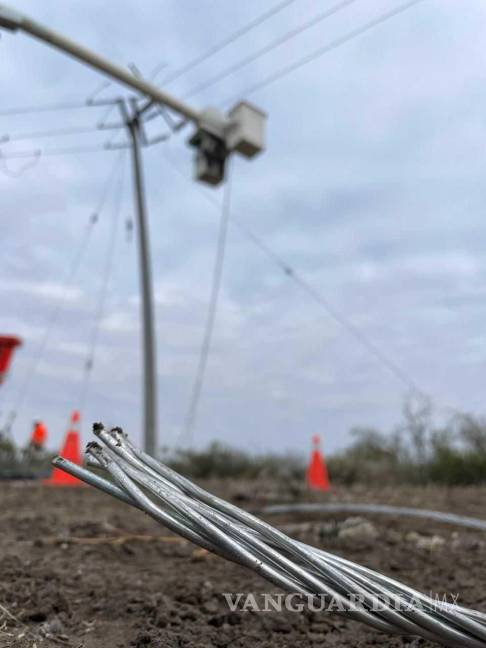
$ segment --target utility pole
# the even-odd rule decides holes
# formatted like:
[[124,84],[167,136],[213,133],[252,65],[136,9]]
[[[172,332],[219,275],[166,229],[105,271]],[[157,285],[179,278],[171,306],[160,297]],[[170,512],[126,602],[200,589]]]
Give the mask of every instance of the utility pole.
[[137,222],[137,232],[139,255],[140,276],[142,299],[142,309],[144,386],[143,390],[144,408],[144,449],[148,454],[155,455],[157,451],[157,392],[156,347],[154,328],[155,326],[153,298],[152,269],[150,255],[149,237],[140,142],[140,125],[138,117],[134,116],[127,124],[131,142],[132,161]]
[[149,237],[143,176],[141,149],[142,132],[141,127],[143,114],[153,105],[170,109],[196,125],[196,130],[189,142],[195,149],[195,179],[214,186],[219,185],[224,179],[225,165],[227,157],[236,152],[250,159],[264,150],[264,127],[266,115],[256,107],[246,102],[240,102],[225,115],[212,107],[198,111],[138,76],[133,75],[126,70],[49,28],[11,8],[0,4],[0,26],[10,31],[22,31],[67,54],[136,91],[146,101],[139,108],[134,100],[130,115],[121,101],[120,106],[129,135],[131,144],[139,251],[140,275],[142,299],[144,399],[144,450],[153,456],[157,450],[157,372],[154,316]]

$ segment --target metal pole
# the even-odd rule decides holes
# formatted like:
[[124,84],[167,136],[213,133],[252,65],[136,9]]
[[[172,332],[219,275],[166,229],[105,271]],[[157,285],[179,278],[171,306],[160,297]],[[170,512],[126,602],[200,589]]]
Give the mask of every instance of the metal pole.
[[190,121],[197,122],[199,118],[199,112],[176,98],[143,79],[136,77],[126,70],[114,64],[94,52],[36,21],[7,6],[0,4],[0,26],[13,31],[21,30],[66,53],[107,75],[118,80],[136,91],[149,98],[155,103],[161,103],[181,114]]
[[143,423],[144,447],[147,454],[157,455],[157,384],[156,361],[156,347],[154,331],[154,319],[153,296],[149,238],[142,164],[140,149],[140,141],[139,122],[136,117],[126,122],[130,136],[133,168],[135,206],[137,225],[142,303],[143,355],[143,390],[144,412]]

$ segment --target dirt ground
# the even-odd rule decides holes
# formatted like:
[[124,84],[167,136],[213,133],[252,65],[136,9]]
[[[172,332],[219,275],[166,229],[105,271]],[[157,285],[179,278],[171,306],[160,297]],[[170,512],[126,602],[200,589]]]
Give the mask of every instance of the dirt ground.
[[[230,612],[221,592],[276,592],[275,587],[244,569],[214,557],[177,538],[143,514],[89,488],[54,488],[32,483],[0,483],[0,648],[11,646],[21,648],[69,646],[75,648],[263,647],[328,646],[432,646],[423,640],[387,638],[344,618],[316,612]],[[301,539],[381,571],[429,593],[459,594],[459,603],[486,611],[486,534],[423,520],[366,515],[378,536],[374,540],[364,537],[344,537],[338,532],[348,515],[315,515],[269,516],[272,522]],[[341,489],[321,497],[300,495],[300,501],[320,500],[353,501],[396,504],[429,508],[486,518],[484,502],[486,489],[357,489]],[[237,483],[230,485],[212,484],[212,488],[248,508],[296,498],[290,494],[262,485]]]

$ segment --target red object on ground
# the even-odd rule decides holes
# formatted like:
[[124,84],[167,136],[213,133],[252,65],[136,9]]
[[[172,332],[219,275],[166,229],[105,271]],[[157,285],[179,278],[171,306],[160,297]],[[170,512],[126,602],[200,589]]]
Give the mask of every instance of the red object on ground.
[[44,447],[46,443],[47,439],[47,429],[42,421],[36,421],[32,432],[31,439],[31,445],[32,445],[40,449]]
[[[77,426],[80,420],[80,415],[78,411],[73,411],[70,421],[70,428],[66,435],[63,447],[60,453],[62,457],[69,460],[74,463],[81,465],[80,436]],[[55,486],[81,486],[85,484],[82,481],[75,477],[55,467],[50,478],[43,483]]]
[[327,468],[323,457],[320,450],[320,437],[316,435],[312,437],[313,449],[310,462],[307,471],[307,482],[310,488],[317,490],[327,491],[330,489],[330,485]]
[[3,382],[7,374],[13,355],[14,349],[22,344],[22,342],[18,337],[5,335],[6,336],[0,336],[0,384]]

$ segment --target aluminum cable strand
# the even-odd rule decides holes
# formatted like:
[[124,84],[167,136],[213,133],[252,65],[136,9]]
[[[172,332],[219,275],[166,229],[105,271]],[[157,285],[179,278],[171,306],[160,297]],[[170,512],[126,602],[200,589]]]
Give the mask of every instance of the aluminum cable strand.
[[[323,592],[339,601],[343,608],[347,610],[350,617],[372,626],[379,630],[391,633],[396,632],[396,628],[392,625],[362,609],[353,610],[353,604],[336,591],[315,578],[312,573],[307,572],[281,554],[277,552],[242,527],[238,526],[235,522],[216,512],[206,508],[204,512],[219,520],[222,524],[223,532],[223,538],[232,543],[233,550],[236,550],[236,556],[231,559],[257,571],[262,570],[262,575],[275,584],[290,591],[313,596],[321,596]],[[159,496],[163,495],[151,478],[144,475],[131,466],[127,465],[123,459],[111,457],[118,466],[147,489]],[[229,541],[228,534],[229,526],[232,532],[244,537],[243,545],[233,539]],[[241,558],[241,553],[249,550],[254,552],[249,554],[253,561],[250,565],[245,557]],[[309,589],[305,581],[310,581],[315,590]],[[297,577],[287,575],[289,570],[297,573]],[[204,518],[196,511],[199,524]],[[203,528],[199,530],[203,533],[207,528],[203,522]],[[394,621],[401,626],[399,618]],[[171,492],[171,497],[178,497]],[[411,626],[411,630],[416,631],[416,628]],[[272,565],[276,565],[277,571]]]
[[[103,445],[92,443],[88,445],[87,454],[111,476],[111,481],[60,458],[54,460],[55,465],[129,505],[142,510],[174,532],[216,554],[248,568],[284,590],[326,601],[333,600],[338,604],[339,614],[365,623],[381,631],[394,634],[419,636],[450,646],[486,647],[486,615],[460,606],[440,603],[429,597],[384,575],[330,553],[294,540],[257,517],[206,491],[135,447],[119,427],[107,432],[101,424],[96,424],[94,431]],[[443,515],[450,521],[454,521],[454,516]],[[481,525],[471,525],[475,528],[481,529]]]
[[[442,615],[431,615],[412,605],[407,605],[403,606],[403,600],[388,591],[386,594],[396,605],[404,608],[405,617],[410,617],[412,621],[414,621],[419,625],[410,624],[407,618],[404,619],[402,614],[394,621],[401,631],[414,634],[420,634],[425,637],[431,638],[427,630],[430,630],[440,637],[443,641],[452,645],[458,644],[465,645],[465,641],[475,641],[472,637],[465,635],[457,628],[457,620],[460,629],[461,625],[466,625],[467,629],[472,631],[473,635],[481,635],[485,632],[483,627],[468,619],[461,619],[460,615],[454,617],[452,626],[444,623]],[[180,483],[185,480],[162,464],[157,464],[165,469],[165,476],[174,477],[176,474],[176,480]],[[111,434],[116,434],[118,437],[117,442],[122,446],[124,435],[118,430],[113,430]],[[358,588],[358,593],[351,588],[352,595],[364,596],[362,588]],[[390,610],[386,607],[379,610],[386,617],[390,615]],[[293,542],[283,534],[280,534],[280,539],[284,538],[288,542]],[[249,516],[253,521],[258,520],[253,516]],[[369,604],[369,598],[365,594],[365,599]],[[211,497],[201,489],[197,489],[203,493]],[[233,510],[241,511],[237,507],[233,507]],[[350,585],[348,580],[343,586]],[[275,574],[271,574],[272,583]],[[369,616],[365,622],[370,622]],[[99,429],[96,433],[100,435]],[[322,567],[322,564],[317,567]]]
[[[139,450],[121,432],[119,442],[126,445],[148,466],[154,469],[168,479],[175,481],[181,488],[195,497],[211,504],[220,510],[235,516],[238,520],[251,525],[256,530],[265,533],[269,532],[269,540],[273,542],[284,541],[285,548],[289,549],[287,541],[288,537],[284,534],[253,515],[215,496],[194,484],[168,467],[154,459],[149,455]],[[454,605],[453,623],[465,628],[486,641],[486,632],[483,626],[471,621],[471,617],[478,618],[479,613],[468,615],[469,619],[464,617]],[[419,600],[428,607],[436,610],[438,602],[410,588],[412,600]],[[442,615],[436,614],[437,618],[423,615],[419,609],[418,614],[428,627],[435,626],[436,631],[441,631],[442,621]],[[418,611],[405,608],[415,618]],[[314,567],[321,568],[323,567],[311,560]],[[386,595],[393,599],[393,594],[387,590]],[[407,594],[404,602],[410,602],[410,598]],[[403,593],[399,583],[399,594]],[[450,617],[445,609],[445,617]],[[304,558],[309,559],[309,552]],[[455,634],[453,627],[450,633]],[[444,631],[449,635],[449,630]],[[380,590],[383,591],[383,583]],[[460,640],[461,636],[455,638]],[[315,552],[310,552],[315,556]]]
[[[329,561],[345,571],[364,584],[374,583],[379,592],[380,586],[391,587],[394,591],[403,595],[406,601],[417,600],[425,604],[428,609],[433,609],[437,608],[437,602],[423,594],[391,578],[360,565],[295,540],[295,545],[299,545],[306,551],[312,552],[317,556]],[[111,482],[88,470],[61,457],[56,457],[53,461],[54,465],[76,477],[88,484],[140,510],[145,510],[123,490]],[[486,622],[486,615],[480,612],[463,607],[456,604],[452,605],[444,602],[441,606],[460,612],[479,621]],[[159,516],[151,516],[160,521]],[[99,461],[95,464],[100,467]]]

